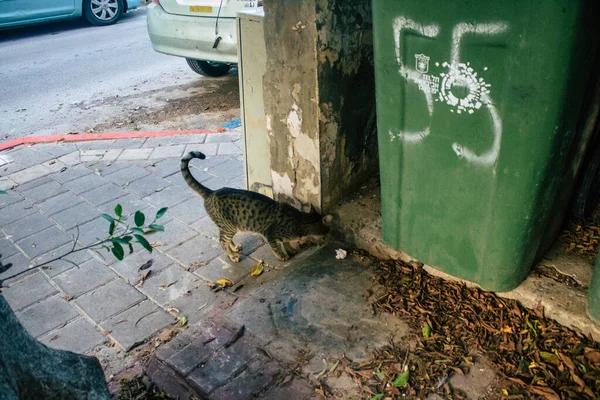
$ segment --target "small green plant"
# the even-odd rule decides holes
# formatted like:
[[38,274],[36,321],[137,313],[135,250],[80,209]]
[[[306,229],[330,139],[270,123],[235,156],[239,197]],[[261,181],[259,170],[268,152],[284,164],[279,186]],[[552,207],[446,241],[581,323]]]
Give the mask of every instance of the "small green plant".
[[[129,255],[133,252],[134,243],[138,243],[151,254],[153,247],[148,241],[145,236],[149,235],[156,232],[164,232],[164,227],[156,222],[167,212],[167,207],[159,209],[150,223],[146,223],[146,217],[144,213],[139,210],[135,212],[133,222],[135,226],[131,226],[127,222],[127,217],[123,215],[123,209],[121,205],[117,204],[114,209],[114,216],[107,214],[100,215],[110,223],[107,237],[103,239],[97,238],[97,242],[87,246],[76,249],[77,244],[80,232],[77,225],[77,235],[74,239],[73,246],[70,251],[62,255],[5,278],[5,280],[14,278],[33,269],[42,267],[58,260],[62,260],[78,267],[78,264],[65,258],[74,253],[90,249],[104,249],[108,252],[111,252],[118,260],[122,260],[125,256],[125,249],[129,248]],[[11,265],[6,265],[4,269],[5,271]],[[0,191],[0,195],[7,192]],[[2,283],[0,279],[0,288]],[[0,272],[3,272],[0,267]]]

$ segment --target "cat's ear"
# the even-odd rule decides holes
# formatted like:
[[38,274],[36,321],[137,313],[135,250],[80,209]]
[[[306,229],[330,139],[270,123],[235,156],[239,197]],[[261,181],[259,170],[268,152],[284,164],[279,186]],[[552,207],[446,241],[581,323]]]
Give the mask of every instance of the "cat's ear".
[[325,215],[322,219],[323,224],[328,227],[331,226],[331,225],[333,221],[333,216],[329,214],[327,215]]

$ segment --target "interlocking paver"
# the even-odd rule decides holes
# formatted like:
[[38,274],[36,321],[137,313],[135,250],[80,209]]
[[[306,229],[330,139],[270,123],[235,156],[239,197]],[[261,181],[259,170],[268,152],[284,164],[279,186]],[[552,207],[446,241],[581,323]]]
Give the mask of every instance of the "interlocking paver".
[[225,163],[221,164],[216,168],[210,170],[217,176],[225,180],[229,180],[243,176],[244,171],[244,167],[242,162],[235,160],[230,160]]
[[95,321],[99,323],[129,308],[145,299],[144,295],[129,285],[119,278],[112,281],[103,286],[83,295],[77,299],[73,300],[79,306]]
[[1,257],[0,260],[2,260],[19,253],[19,250],[15,247],[13,243],[6,238],[5,236],[1,236],[0,239],[0,255],[2,255],[2,259]]
[[163,178],[180,172],[180,159],[166,159],[164,160],[155,162],[148,167],[147,166],[147,170],[153,174],[159,176]]
[[50,251],[58,248],[68,243],[72,243],[73,239],[71,236],[56,227],[51,227],[19,241],[16,243],[30,258],[34,258],[44,254]]
[[254,398],[272,384],[274,383],[276,378],[281,372],[279,365],[275,361],[260,362],[256,360],[249,364],[248,369],[244,371],[224,386],[216,390],[211,397],[211,399],[220,400],[237,400]]
[[144,249],[139,248],[132,254],[127,254],[124,260],[114,263],[111,267],[115,272],[121,276],[132,285],[136,285],[139,280],[138,278],[145,272],[138,269],[152,259],[152,264],[149,269],[151,275],[157,274],[161,271],[174,263],[171,259],[167,257],[155,249],[151,254]]
[[182,375],[187,375],[211,356],[213,352],[219,349],[232,337],[232,333],[224,329],[211,332],[206,332],[202,331],[194,333],[193,338],[190,343],[176,351],[172,350],[170,357],[164,359],[166,363]]
[[207,215],[204,206],[204,202],[202,198],[198,196],[189,199],[182,203],[172,207],[168,209],[167,213],[180,220],[183,222],[190,224]]
[[1,292],[13,310],[20,310],[58,292],[45,277],[40,272],[30,275],[6,288]]
[[33,202],[39,202],[55,196],[65,192],[69,189],[52,179],[48,178],[42,178],[33,182],[29,182],[36,184],[26,188],[28,184],[19,186],[19,189],[22,193],[24,197]]
[[127,192],[117,185],[113,183],[109,182],[109,183],[86,192],[81,194],[81,196],[94,206],[99,206],[108,202],[114,201],[114,200],[127,194]]
[[80,160],[83,162],[92,163],[100,161],[103,157],[108,151],[109,150],[103,149],[91,149],[87,150],[80,150]]
[[217,155],[218,145],[217,143],[212,143],[210,144],[190,144],[186,146],[184,153],[186,154],[192,151],[198,151],[202,152],[205,156],[213,156]]
[[154,149],[148,148],[134,148],[130,149],[124,149],[122,153],[119,155],[118,159],[123,161],[136,160],[145,160],[149,157],[153,150]]
[[56,172],[51,175],[54,179],[62,183],[65,183],[82,177],[93,173],[93,171],[89,169],[83,164],[80,164],[69,167],[65,170],[61,172]]
[[135,138],[133,139],[123,139],[115,141],[110,147],[111,149],[115,148],[124,149],[134,149],[141,148],[145,142],[147,138]]
[[122,346],[127,350],[132,348],[160,330],[176,322],[174,317],[170,315],[150,301],[147,300],[121,313],[114,316],[103,323],[102,326],[105,330],[109,331],[111,336]]
[[93,325],[84,318],[79,318],[54,331],[50,332],[40,339],[41,342],[52,348],[80,353],[84,353],[92,349],[97,345],[102,343],[107,340]]
[[115,140],[93,140],[95,141],[82,142],[77,144],[77,148],[81,151],[89,150],[106,149],[107,149],[117,142],[119,142]]
[[221,143],[219,144],[218,153],[220,155],[238,155],[243,154],[243,151],[237,146],[233,143]]
[[16,162],[8,162],[10,163],[4,165],[0,167],[0,171],[2,171],[2,175],[4,176],[8,176],[16,172],[21,171],[25,169],[25,167],[20,164]]
[[117,204],[120,204],[122,208],[122,215],[127,216],[131,215],[137,211],[144,209],[150,206],[148,202],[139,198],[140,197],[133,194],[128,194],[118,198],[99,206],[100,212],[115,216],[114,210]]
[[218,242],[202,235],[197,235],[191,239],[177,246],[171,248],[167,250],[167,254],[176,260],[185,267],[188,268],[195,262],[204,262],[206,263],[220,255],[223,251]]
[[157,147],[153,149],[148,159],[153,159],[176,158],[181,158],[185,149],[185,145],[173,145],[171,146]]
[[79,296],[108,282],[118,277],[112,270],[96,259],[92,259],[83,263],[76,267],[72,268],[61,274],[56,276],[52,279],[66,294],[75,297]]
[[[84,245],[87,246],[91,245],[107,237],[110,224],[107,220],[101,217],[98,217],[90,221],[79,225],[79,232],[78,241]],[[67,232],[74,238],[78,236],[77,227],[74,227]],[[103,255],[107,253],[102,250]],[[109,258],[113,255],[108,254]],[[95,215],[99,215],[98,211]]]
[[149,175],[149,172],[142,168],[134,165],[127,166],[129,167],[119,169],[113,172],[107,173],[103,176],[107,179],[120,186],[124,186],[144,176]]
[[205,134],[190,134],[188,135],[183,135],[175,136],[173,139],[172,144],[184,144],[193,143],[200,144],[205,142],[207,135]]
[[44,166],[40,164],[41,165],[35,165],[9,175],[10,179],[18,184],[22,184],[36,179],[50,174],[52,171]]
[[83,202],[62,211],[54,214],[50,217],[64,229],[68,230],[78,225],[81,225],[97,217],[100,213],[98,209],[84,202]]
[[18,185],[8,177],[0,177],[0,190],[4,190],[5,191],[13,189],[17,187]]
[[52,215],[59,212],[83,202],[83,199],[72,192],[68,191],[38,203],[38,207],[46,214],[51,216]]
[[172,144],[175,137],[171,136],[173,137],[153,137],[147,138],[142,147],[145,148],[155,148],[160,147],[169,146]]
[[167,304],[176,300],[194,289],[201,284],[206,286],[198,277],[191,273],[183,270],[180,266],[170,266],[156,274],[152,274],[148,279],[146,279],[140,289],[145,295],[158,304],[163,307]]
[[80,156],[79,151],[74,151],[59,157],[58,160],[68,166],[74,166],[80,163]]
[[196,269],[193,273],[204,279],[210,281],[215,282],[220,279],[228,279],[234,283],[238,282],[250,274],[250,272],[257,263],[257,261],[242,255],[239,263],[232,263],[226,255],[223,254],[214,259],[207,264]]
[[131,182],[126,189],[140,197],[145,197],[157,192],[157,191],[161,191],[172,185],[168,182],[159,177],[152,175],[148,175],[141,178]]
[[54,155],[45,151],[39,151],[34,147],[22,147],[10,153],[10,157],[15,160],[18,160],[19,164],[20,164],[26,167],[29,167],[37,165],[56,157]]
[[101,161],[111,162],[117,160],[118,158],[121,154],[123,150],[124,149],[110,149],[102,156]]
[[188,319],[188,324],[192,325],[200,322],[205,313],[211,311],[211,307],[217,300],[217,298],[225,303],[234,301],[236,297],[228,292],[221,292],[217,297],[213,291],[202,281],[198,281],[198,286],[192,289],[189,294],[184,295],[166,304],[167,309],[171,307],[179,310],[180,315],[185,315]]
[[214,177],[202,183],[207,187],[212,190],[217,190],[226,187],[230,187],[229,182],[225,180],[220,177]]
[[[83,250],[79,251],[76,251],[61,259],[52,262],[42,267],[42,272],[51,278],[75,267],[74,263],[80,265],[89,260],[93,257],[89,250]],[[68,253],[73,249],[72,243],[67,244],[67,245],[60,247],[32,260],[33,264],[38,265],[57,258]],[[81,248],[76,246],[76,250]],[[72,261],[70,262],[64,260],[66,260]]]
[[183,202],[190,198],[194,196],[194,192],[189,189],[182,188],[178,186],[171,185],[166,187],[161,192],[156,192],[144,198],[149,203],[158,207],[171,207]]
[[205,142],[206,143],[229,143],[235,140],[240,138],[242,136],[238,133],[229,132],[231,133],[213,134],[207,135]]
[[19,202],[23,200],[24,199],[22,195],[18,192],[14,190],[7,190],[7,194],[0,195],[0,209],[2,209],[6,207]]
[[191,225],[193,229],[207,236],[215,238],[219,238],[219,232],[218,228],[210,218],[209,216],[205,216]]
[[[9,268],[2,273],[0,273],[0,280],[4,280],[13,275],[29,269],[31,264],[29,260],[19,252],[10,256],[5,257],[3,253],[2,255],[1,262],[4,267],[9,266],[7,265],[12,264]],[[14,278],[14,280],[18,280],[22,279],[29,274],[34,272],[37,270],[31,270],[30,272],[22,274],[18,277]],[[11,284],[13,280],[10,279],[4,283],[7,284]]]
[[80,314],[63,298],[61,294],[58,294],[45,299],[25,309],[20,312],[16,313],[17,317],[23,326],[32,336],[37,337],[51,330],[56,328],[77,317]]
[[[150,235],[147,239],[151,242],[161,242],[160,251],[164,252],[199,234],[195,230],[191,229],[187,224],[175,219],[169,220],[167,223],[162,217],[159,221],[160,224],[163,224],[164,232],[156,232]],[[148,218],[153,214],[148,213]]]
[[109,182],[104,178],[95,174],[89,174],[65,183],[68,188],[75,193],[78,194],[91,190],[104,185]]
[[52,222],[46,217],[39,213],[34,213],[18,220],[10,224],[5,225],[1,228],[10,236],[13,241],[17,241],[35,233],[53,226]]

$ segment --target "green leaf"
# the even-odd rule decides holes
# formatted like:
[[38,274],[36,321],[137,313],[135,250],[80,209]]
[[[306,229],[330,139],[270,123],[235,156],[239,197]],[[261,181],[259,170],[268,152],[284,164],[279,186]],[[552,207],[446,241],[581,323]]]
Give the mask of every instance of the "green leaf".
[[379,400],[383,398],[384,396],[383,392],[378,394],[370,398],[372,399],[369,400]]
[[112,221],[110,224],[109,231],[109,235],[113,236],[114,232],[116,225],[115,221]]
[[137,227],[141,227],[144,225],[145,219],[145,215],[140,211],[136,211],[134,218],[134,221]]
[[113,217],[107,214],[104,213],[100,215],[109,222],[113,223],[115,221]]
[[71,264],[78,268],[79,268],[79,265],[76,263],[70,260],[66,259],[62,259],[62,260]]
[[113,243],[112,252],[117,259],[119,260],[123,260],[124,255],[124,251],[122,247],[119,243]]
[[156,220],[160,218],[165,214],[168,209],[168,207],[163,207],[165,208],[161,208],[156,214],[155,219]]
[[162,225],[156,224],[151,224],[150,223],[149,228],[155,231],[165,232],[164,231],[164,227]]
[[128,243],[129,251],[131,252],[128,254],[132,254],[133,252],[133,247],[131,243]]
[[123,216],[122,215],[122,206],[119,204],[117,204],[114,210],[116,216],[117,215],[119,217]]
[[131,231],[136,233],[143,234],[144,234],[144,233],[143,229],[135,227],[134,228],[130,228]]
[[133,238],[132,236],[128,235],[127,236],[123,236],[122,239],[129,243]]
[[399,375],[393,383],[394,386],[397,387],[401,387],[405,385],[409,380],[410,374],[410,372],[407,368],[405,371],[400,374]]
[[130,243],[122,238],[117,237],[117,238],[110,239],[113,244],[119,243],[118,244],[124,245],[128,245]]
[[542,351],[540,351],[540,357],[545,361],[552,361],[557,359],[558,358],[556,354],[548,352]]
[[187,315],[186,317],[185,315],[180,318],[180,323],[182,327],[186,326],[188,322],[188,320]]
[[152,247],[149,243],[143,236],[136,234],[134,235],[137,240],[147,251],[152,252],[153,248]]
[[427,322],[426,321],[422,329],[422,333],[424,338],[426,339],[430,338],[431,334],[431,328]]

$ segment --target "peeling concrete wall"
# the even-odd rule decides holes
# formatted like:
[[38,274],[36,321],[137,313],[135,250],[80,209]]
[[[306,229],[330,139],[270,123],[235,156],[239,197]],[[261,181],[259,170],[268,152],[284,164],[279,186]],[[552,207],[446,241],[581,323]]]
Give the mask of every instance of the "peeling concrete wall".
[[378,167],[375,104],[375,84],[374,80],[371,5],[371,0],[317,0],[317,49],[320,117],[319,124],[321,159],[321,175],[323,184],[322,201],[325,208],[330,208],[374,174]]
[[375,125],[374,73],[372,63],[372,43],[370,0],[341,1],[327,0],[264,0],[265,16],[264,24],[267,53],[267,69],[263,82],[267,130],[270,137],[271,164],[274,198],[299,206],[313,205],[319,210],[331,208],[346,194],[365,181],[367,176],[375,171],[378,164]]

